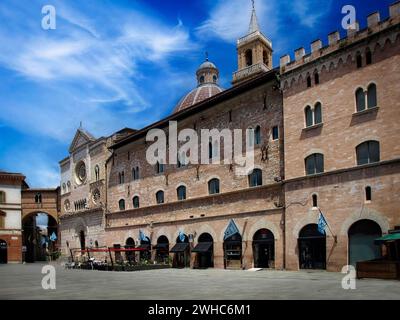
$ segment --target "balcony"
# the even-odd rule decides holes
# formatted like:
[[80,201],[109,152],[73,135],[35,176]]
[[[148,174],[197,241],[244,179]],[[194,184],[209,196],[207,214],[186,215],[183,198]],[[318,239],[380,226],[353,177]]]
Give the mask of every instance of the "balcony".
[[254,75],[263,72],[267,72],[271,70],[263,63],[261,61],[260,63],[251,65],[251,66],[245,68],[240,70],[233,73],[233,83],[237,82],[252,75]]

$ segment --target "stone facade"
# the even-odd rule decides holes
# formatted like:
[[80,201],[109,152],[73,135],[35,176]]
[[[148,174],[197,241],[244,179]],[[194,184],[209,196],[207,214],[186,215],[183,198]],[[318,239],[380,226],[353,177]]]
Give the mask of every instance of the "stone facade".
[[[325,216],[330,228],[327,232],[326,245],[326,266],[328,270],[339,271],[352,260],[350,228],[357,222],[367,224],[369,220],[379,226],[382,233],[386,233],[400,224],[399,208],[399,190],[400,168],[399,164],[400,149],[395,137],[400,137],[399,121],[400,95],[399,73],[400,69],[400,19],[399,15],[392,15],[388,20],[381,22],[368,18],[369,28],[359,32],[349,34],[347,38],[338,41],[338,34],[334,33],[329,36],[330,45],[326,47],[312,45],[312,51],[309,55],[297,54],[296,61],[289,63],[288,55],[281,58],[281,80],[283,91],[284,119],[285,162],[286,252],[287,268],[297,270],[301,265],[300,231],[306,225],[315,224],[319,216],[319,208]],[[380,148],[380,162],[358,166],[356,151],[357,146],[367,141],[378,141]],[[372,83],[376,86],[377,103],[370,109],[368,105],[364,111],[357,111],[356,90],[362,87],[369,105],[368,89]],[[323,155],[324,168],[322,173],[306,177],[305,158],[316,153]],[[322,107],[322,121],[306,123],[306,109],[309,105],[313,110],[318,102]],[[368,199],[366,187],[371,189],[372,200]],[[318,202],[317,207],[313,207],[313,194]]]
[[[232,218],[236,222],[241,238],[235,242],[241,246],[237,268],[266,267],[260,260],[268,256],[268,266],[279,269],[320,268],[336,271],[360,258],[354,252],[354,244],[366,244],[370,254],[377,254],[372,239],[400,225],[399,213],[400,148],[394,137],[400,137],[399,116],[400,87],[399,83],[400,5],[396,3],[390,7],[391,16],[385,21],[379,22],[379,13],[368,17],[368,29],[350,31],[345,39],[340,39],[338,31],[329,35],[329,45],[324,47],[321,40],[313,41],[310,55],[302,48],[296,50],[293,63],[288,55],[282,57],[280,69],[272,70],[272,44],[259,30],[254,10],[248,35],[238,40],[238,70],[234,75],[233,87],[200,101],[175,110],[170,116],[139,131],[125,129],[111,137],[96,139],[82,129],[78,131],[70,150],[70,156],[61,162],[61,229],[64,253],[71,247],[92,246],[141,245],[140,232],[148,238],[152,257],[156,259],[158,240],[167,238],[170,250],[177,242],[180,234],[185,234],[189,241],[188,257],[191,267],[199,267],[200,255],[194,252],[205,233],[212,244],[213,267],[229,267],[228,247],[224,240],[224,234]],[[145,140],[150,129],[162,129],[169,138],[169,123],[177,121],[178,132],[189,127],[200,135],[201,129],[260,129],[255,148],[255,168],[262,171],[262,184],[251,188],[248,175],[235,175],[236,165],[197,165],[177,166],[167,156],[164,170],[147,162],[146,152],[151,144]],[[356,148],[367,141],[379,142],[379,159],[360,164],[357,158]],[[311,175],[305,168],[306,158],[316,154],[323,155],[323,168]],[[327,221],[326,235],[316,233],[321,212]],[[219,179],[219,194],[210,194],[208,183],[213,179]],[[366,102],[364,110],[359,110],[359,95],[360,89]],[[178,187],[186,187],[186,198],[178,200]],[[247,66],[246,53],[252,49],[252,65]],[[82,162],[86,170],[85,177],[80,176]],[[94,170],[97,164],[101,170],[98,176]],[[163,193],[163,202],[155,195]],[[95,192],[100,196],[93,202]],[[176,254],[169,253],[174,262]],[[222,146],[219,154],[225,154]],[[372,92],[376,88],[375,100]]]

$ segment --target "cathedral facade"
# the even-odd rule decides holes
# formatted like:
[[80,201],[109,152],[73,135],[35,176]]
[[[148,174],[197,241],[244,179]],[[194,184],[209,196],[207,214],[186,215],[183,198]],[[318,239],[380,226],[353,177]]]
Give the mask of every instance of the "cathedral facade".
[[[399,85],[400,3],[390,6],[390,18],[380,22],[379,12],[369,16],[367,30],[350,29],[346,38],[340,39],[338,31],[329,35],[329,44],[323,48],[321,40],[313,41],[309,55],[304,48],[296,50],[294,62],[289,55],[280,58],[280,68],[272,68],[272,43],[260,30],[254,8],[247,34],[237,41],[238,69],[233,75],[232,88],[224,89],[219,86],[219,70],[208,58],[196,71],[197,87],[182,97],[170,116],[140,130],[124,129],[111,136],[97,139],[80,127],[69,149],[69,156],[60,162],[61,174],[61,201],[60,234],[63,253],[67,255],[88,247],[140,247],[146,249],[148,259],[161,262],[169,259],[175,267],[246,269],[252,268],[299,269],[325,269],[339,272],[343,266],[359,261],[376,258],[385,253],[373,241],[400,224],[399,208],[400,180],[400,148],[396,140],[400,135],[400,89]],[[254,166],[244,175],[236,175],[236,163],[194,164],[183,161],[187,154],[175,155],[177,159],[151,164],[145,156],[150,144],[145,138],[152,129],[162,129],[168,137],[171,122],[176,123],[178,131],[190,128],[200,136],[203,130],[251,129],[251,137],[243,136],[242,151],[250,143],[254,149]],[[220,140],[215,146],[213,140],[206,146],[210,162],[225,152]],[[325,232],[318,231],[318,221],[322,216],[326,224]]]

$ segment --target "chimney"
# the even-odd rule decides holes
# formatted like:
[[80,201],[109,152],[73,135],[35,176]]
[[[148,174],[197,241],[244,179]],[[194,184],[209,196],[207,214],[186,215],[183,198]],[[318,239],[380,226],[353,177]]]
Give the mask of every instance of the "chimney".
[[295,51],[295,60],[297,61],[301,59],[305,56],[305,51],[304,47],[302,47],[296,50]]
[[355,35],[359,30],[359,24],[357,21],[347,29],[347,36],[349,37]]
[[378,12],[377,12],[370,14],[367,18],[367,24],[369,28],[374,26],[378,24],[380,21],[380,13]]
[[394,3],[389,6],[390,19],[391,18],[392,18],[396,17],[400,15],[400,1],[398,1]]
[[322,41],[319,39],[314,41],[311,44],[311,51],[312,53],[316,52],[322,48]]
[[337,43],[340,39],[340,33],[338,31],[334,31],[336,32],[333,32],[328,35],[328,39],[329,45],[333,45]]
[[290,62],[290,55],[287,54],[287,55],[282,56],[280,59],[280,66],[281,68],[289,64]]

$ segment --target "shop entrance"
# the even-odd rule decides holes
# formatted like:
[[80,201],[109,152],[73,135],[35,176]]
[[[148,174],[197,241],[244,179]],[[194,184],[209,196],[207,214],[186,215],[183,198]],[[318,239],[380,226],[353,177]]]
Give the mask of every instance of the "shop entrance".
[[242,238],[240,234],[236,233],[231,236],[224,241],[224,260],[225,268],[228,269],[241,269],[242,261]]
[[253,241],[253,245],[254,267],[257,268],[275,268],[275,249],[274,245],[275,243],[273,234],[270,230],[266,229],[260,229],[254,234]]
[[382,232],[380,226],[375,222],[371,220],[365,219],[356,222],[350,227],[348,232],[349,246],[349,264],[355,266],[357,262],[377,259],[381,257],[381,246],[374,244],[374,240],[382,236]]
[[182,235],[177,237],[175,246],[169,251],[174,254],[173,263],[173,267],[178,268],[182,268],[189,267],[190,265],[190,251],[189,240],[187,235]]
[[167,237],[163,235],[157,239],[157,245],[155,246],[156,252],[156,261],[159,263],[168,263],[169,257],[169,241]]
[[204,233],[199,236],[198,241],[198,245],[197,243],[196,247],[191,251],[196,253],[197,255],[196,259],[197,261],[198,268],[206,269],[207,268],[214,267],[213,254],[213,237],[208,233]]
[[298,244],[299,260],[300,269],[326,269],[326,235],[319,232],[317,224],[310,224],[302,228],[300,232],[298,240]]

